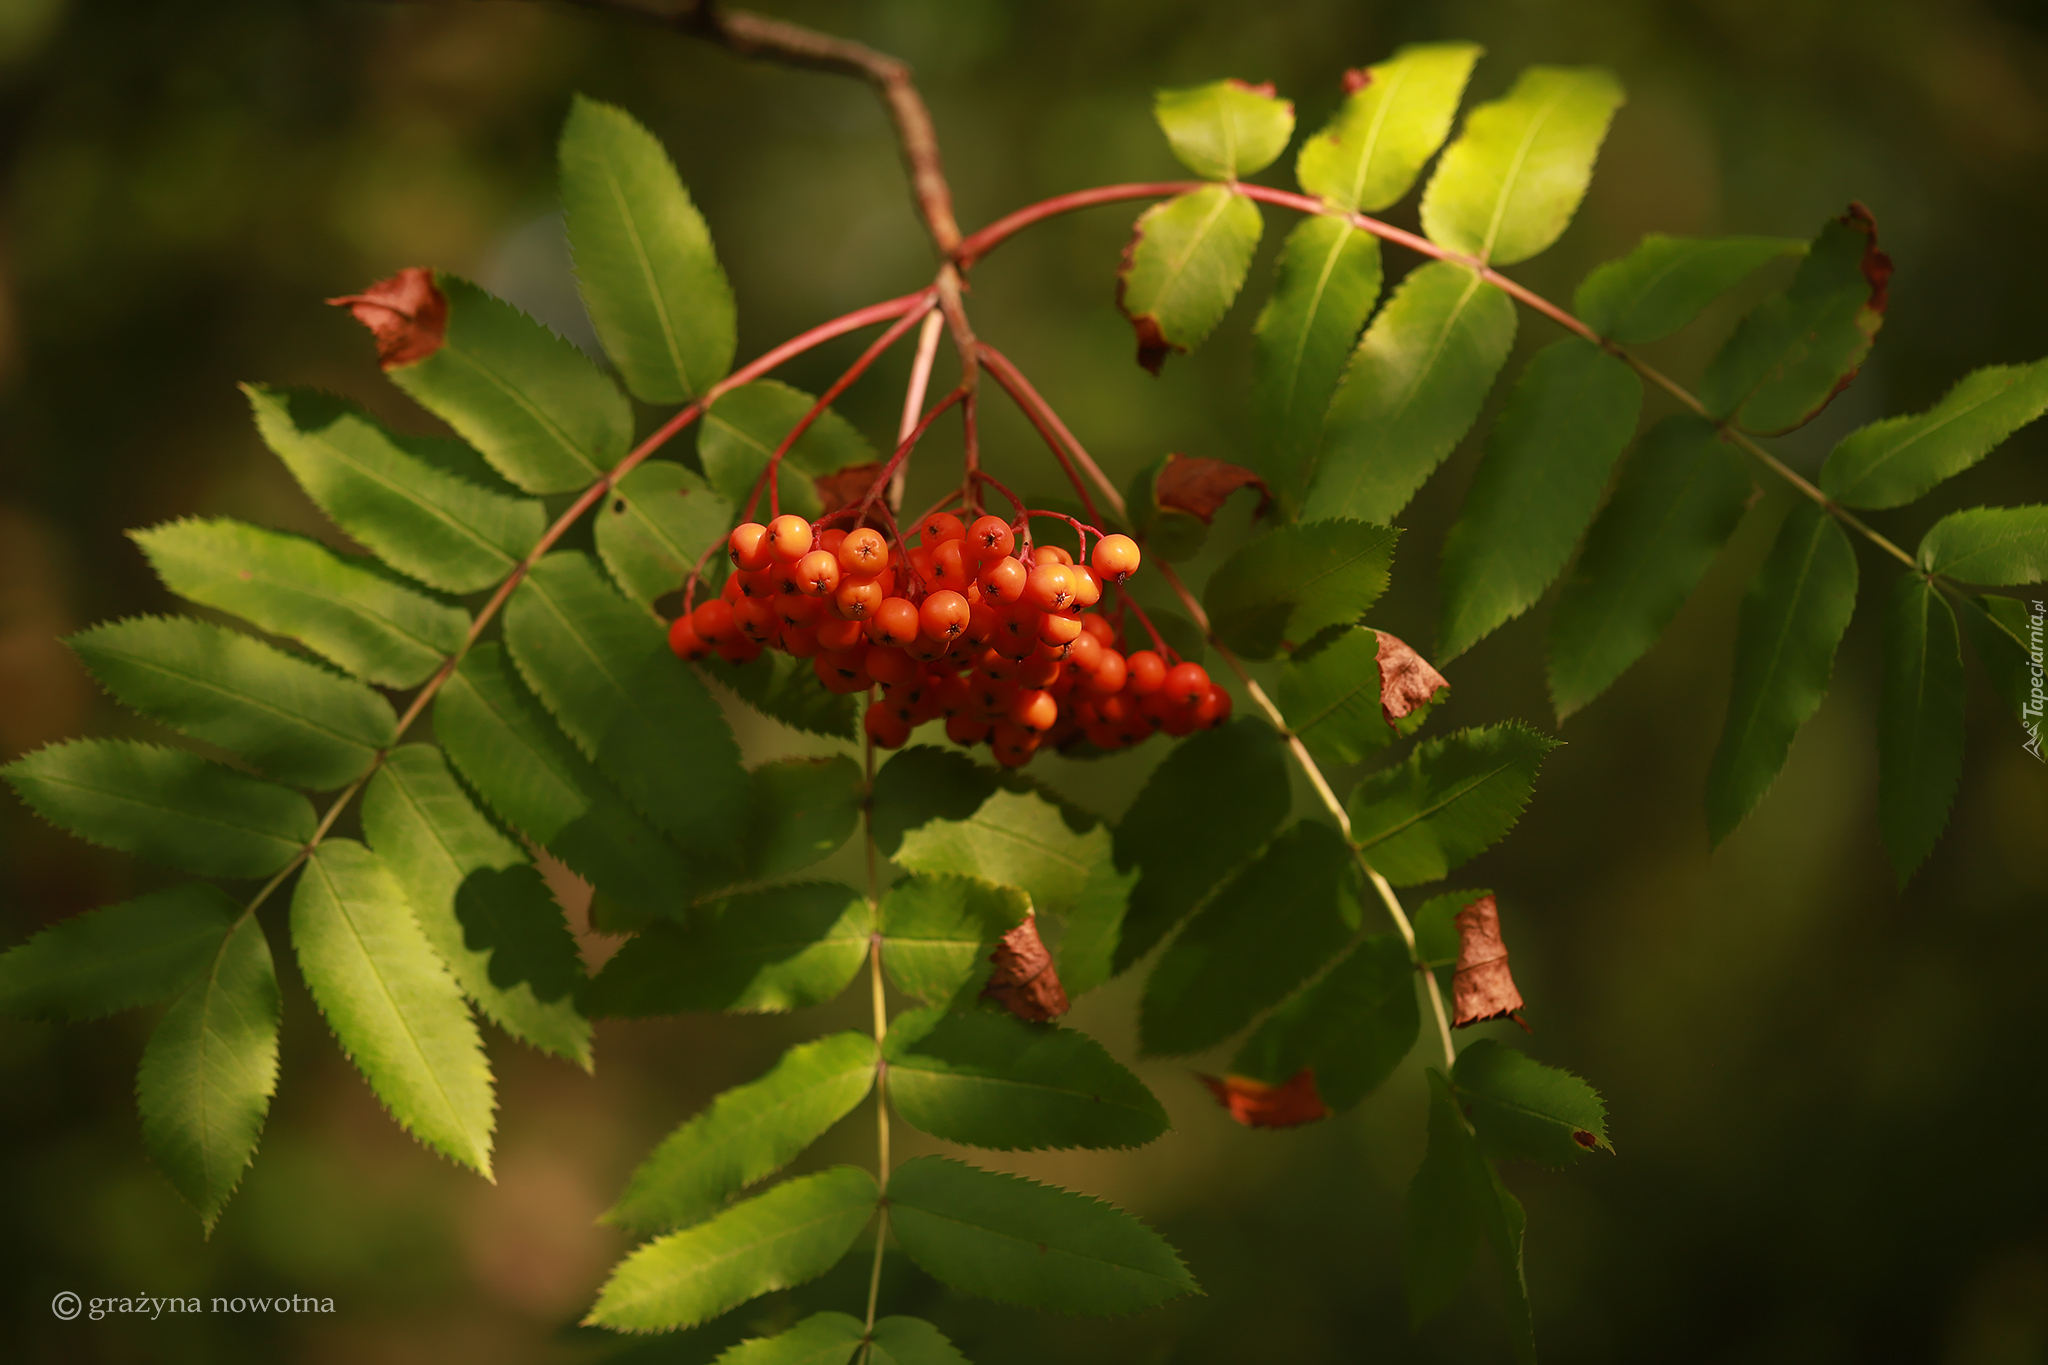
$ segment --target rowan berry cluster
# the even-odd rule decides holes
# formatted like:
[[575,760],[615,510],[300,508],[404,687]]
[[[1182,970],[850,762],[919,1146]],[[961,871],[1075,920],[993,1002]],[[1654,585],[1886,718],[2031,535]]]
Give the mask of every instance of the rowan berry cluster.
[[[794,514],[738,525],[728,542],[733,568],[719,594],[675,620],[669,645],[686,660],[717,655],[742,664],[769,648],[810,660],[819,683],[836,694],[871,693],[863,727],[878,746],[899,748],[917,726],[944,717],[947,737],[966,747],[988,742],[999,764],[1022,767],[1043,747],[1066,748],[1085,742],[1107,751],[1138,744],[1160,729],[1177,736],[1222,723],[1232,701],[1197,662],[1172,662],[1155,648],[1126,653],[1118,624],[1096,610],[1108,585],[1122,586],[1140,565],[1139,546],[1126,535],[1099,533],[1085,564],[1060,547],[1018,541],[1029,520],[982,516],[968,525],[949,512],[930,514],[894,546],[875,528],[822,529]],[[1075,524],[1082,541],[1093,531]]]

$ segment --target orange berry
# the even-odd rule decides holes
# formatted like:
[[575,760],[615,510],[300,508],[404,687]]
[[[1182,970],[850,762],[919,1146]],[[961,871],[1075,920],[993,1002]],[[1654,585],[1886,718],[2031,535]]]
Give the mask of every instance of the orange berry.
[[696,660],[707,656],[714,650],[714,643],[703,640],[694,629],[690,614],[679,617],[671,624],[668,634],[668,642],[671,649],[678,657],[688,660]]
[[1128,676],[1126,660],[1122,654],[1112,649],[1104,647],[1094,668],[1089,671],[1084,685],[1092,692],[1103,695],[1115,694],[1124,691]]
[[812,658],[820,652],[816,628],[785,625],[779,636],[778,643],[784,652],[795,658]]
[[848,535],[846,530],[839,528],[831,528],[817,533],[814,549],[821,549],[836,556]]
[[1009,718],[1016,723],[1041,732],[1049,730],[1058,718],[1058,704],[1049,692],[1041,689],[1022,689],[1011,700],[1008,710]]
[[971,619],[971,608],[966,598],[958,592],[947,589],[941,589],[928,594],[919,610],[920,623],[923,634],[931,640],[949,642],[961,636],[966,630]]
[[806,627],[814,625],[824,609],[823,604],[815,599],[799,595],[786,595],[773,599],[772,605],[776,618],[782,625],[792,627]]
[[1040,738],[1036,732],[1013,722],[999,721],[992,728],[990,740],[994,755],[999,763],[1007,767],[1021,767],[1028,763],[1039,746]]
[[962,593],[972,585],[972,573],[964,558],[965,541],[943,542],[930,556],[926,573],[927,587],[934,589],[947,589]]
[[735,638],[717,646],[717,651],[721,658],[736,664],[744,664],[758,658],[762,650],[761,644],[737,634]]
[[807,553],[797,561],[795,576],[800,591],[812,598],[828,597],[836,591],[841,579],[841,568],[837,557],[822,547]]
[[1135,696],[1144,697],[1158,691],[1165,681],[1167,666],[1163,658],[1154,650],[1143,650],[1128,656],[1126,662],[1128,673],[1127,687]]
[[1207,696],[1211,685],[1209,676],[1201,664],[1184,662],[1171,668],[1164,677],[1162,689],[1171,705],[1182,710],[1191,710],[1200,705]]
[[1228,691],[1212,683],[1208,695],[1195,710],[1194,717],[1198,725],[1205,728],[1216,728],[1229,719],[1234,705],[1233,698]]
[[834,594],[834,609],[843,620],[864,621],[871,618],[875,610],[885,598],[884,588],[876,579],[844,579]]
[[1064,646],[1084,632],[1078,617],[1047,612],[1039,621],[1038,637],[1042,644]]
[[821,650],[832,652],[851,649],[865,640],[865,627],[860,621],[849,621],[835,615],[819,624],[818,631]]
[[810,523],[802,517],[792,514],[784,514],[774,518],[768,525],[764,539],[777,559],[793,561],[810,551],[813,541],[813,533]]
[[1015,546],[1015,535],[1010,525],[997,516],[986,515],[976,520],[967,530],[966,539],[977,564],[1011,555]]
[[694,631],[699,638],[713,645],[721,644],[736,635],[732,604],[722,598],[703,602],[696,607],[690,617]]
[[906,654],[922,663],[934,663],[948,655],[953,647],[952,641],[935,640],[922,632],[922,619],[920,614],[920,635],[904,647]]
[[1066,611],[1074,602],[1073,588],[1067,566],[1056,562],[1042,562],[1029,571],[1025,599],[1043,611],[1050,612]]
[[1085,609],[1095,606],[1100,600],[1103,589],[1102,581],[1092,568],[1082,565],[1069,566],[1069,574],[1074,590],[1073,604],[1076,608]]
[[863,720],[865,732],[880,747],[891,749],[899,748],[908,740],[912,727],[889,708],[885,702],[875,702],[867,708]]
[[903,597],[889,597],[881,601],[874,609],[868,623],[869,638],[876,643],[901,647],[909,644],[917,638],[920,632],[920,623],[917,607]]
[[1021,688],[1051,688],[1062,677],[1063,665],[1055,660],[1033,658],[1025,661],[1018,669],[1016,677]]
[[885,538],[873,528],[861,527],[847,533],[836,550],[842,569],[851,574],[873,576],[889,565],[890,556],[889,546]]
[[967,533],[959,518],[949,513],[939,512],[926,517],[919,525],[918,530],[922,544],[928,547],[935,547],[943,542],[962,540]]
[[1070,565],[1074,562],[1071,555],[1062,548],[1052,545],[1039,545],[1031,551],[1031,565],[1036,566],[1050,564]]
[[998,625],[998,616],[994,609],[984,603],[970,599],[970,620],[964,636],[975,644],[986,644],[992,639]]
[[1006,555],[985,564],[977,580],[985,601],[994,606],[1014,604],[1023,597],[1031,572],[1014,557]]
[[887,685],[909,682],[921,675],[921,669],[901,649],[878,645],[867,652],[865,663],[868,674],[874,681]]
[[1083,627],[1105,647],[1114,648],[1118,642],[1114,626],[1105,618],[1095,613],[1083,616]]
[[965,714],[955,714],[948,717],[945,729],[948,738],[957,744],[970,747],[988,738],[991,728],[989,723],[977,720]]
[[1104,658],[1105,649],[1093,634],[1083,628],[1068,645],[1067,660],[1083,674],[1093,673]]
[[908,549],[905,557],[916,579],[921,582],[929,582],[932,576],[934,548],[919,545]]
[[1104,581],[1121,585],[1138,569],[1141,559],[1139,547],[1130,537],[1120,534],[1112,534],[1100,540],[1091,554],[1091,564]]
[[729,554],[734,565],[744,571],[757,571],[766,567],[772,557],[772,548],[766,540],[767,528],[759,523],[746,521],[733,529],[728,538]]
[[1122,726],[1131,721],[1137,714],[1135,702],[1126,694],[1119,693],[1097,697],[1095,701],[1096,712],[1106,724]]
[[767,600],[761,597],[749,597],[734,606],[734,621],[741,635],[758,645],[771,639],[780,624]]
[[729,603],[735,602],[742,597],[742,580],[746,575],[742,573],[736,572],[728,575],[720,588],[719,597]]

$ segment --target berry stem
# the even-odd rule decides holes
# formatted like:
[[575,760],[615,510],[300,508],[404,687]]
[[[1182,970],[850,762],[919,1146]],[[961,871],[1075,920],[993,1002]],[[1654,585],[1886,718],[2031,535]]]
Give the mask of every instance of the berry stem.
[[1104,519],[1075,468],[1076,462],[1087,471],[1121,519],[1127,519],[1126,504],[1091,457],[1017,367],[993,347],[984,342],[977,348],[984,364],[1048,444],[1094,523],[1100,524]]
[[[882,966],[883,938],[880,930],[879,885],[876,848],[872,826],[875,770],[875,742],[863,726],[865,775],[862,805],[862,819],[872,930],[869,957],[872,1005],[872,1026],[877,1055],[876,1067],[877,1184],[881,1194],[866,1313],[866,1333],[871,1339],[876,1319],[888,1221],[887,1187],[891,1166],[891,1139],[889,1113],[886,1095],[887,1067],[881,1056],[888,1025]],[[873,688],[868,689],[869,705],[873,704]]]
[[963,382],[927,411],[918,423],[902,441],[857,507],[852,521],[855,526],[860,525],[867,513],[890,483],[891,478],[904,463],[918,442],[936,419],[953,405],[962,401],[971,393],[971,388]]

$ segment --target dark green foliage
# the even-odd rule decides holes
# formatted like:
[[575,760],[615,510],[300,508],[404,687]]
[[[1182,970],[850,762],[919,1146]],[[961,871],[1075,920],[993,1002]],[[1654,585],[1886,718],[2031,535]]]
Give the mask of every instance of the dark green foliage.
[[991,945],[1030,912],[1029,898],[1018,888],[994,885],[964,876],[910,876],[891,887],[881,900],[879,929],[883,936],[883,967],[892,985],[915,1000],[940,1004],[954,999],[973,979],[986,977],[986,955]]
[[992,768],[978,764],[965,752],[928,745],[913,745],[889,757],[877,770],[873,790],[872,833],[878,852],[893,858],[901,845],[904,833],[934,820],[959,821],[968,818],[997,790],[1001,776]]
[[1707,306],[1765,264],[1805,254],[1806,243],[1793,239],[1755,237],[1679,238],[1651,232],[1628,256],[1606,263],[1587,276],[1574,295],[1573,307],[1580,320],[1607,339],[1630,345],[1656,341],[1690,324]]
[[649,461],[630,472],[609,494],[596,515],[595,536],[597,550],[611,576],[629,598],[644,607],[681,588],[709,545],[721,539],[733,520],[734,508],[696,473],[673,461]]
[[819,687],[809,662],[778,653],[767,653],[745,664],[734,664],[715,657],[701,662],[698,667],[761,713],[801,731],[840,739],[854,734],[858,707],[854,697],[830,693]]
[[2007,508],[1977,508],[1953,513],[1936,523],[1922,539],[1916,558],[1925,570],[1969,583],[1991,586],[2016,586],[2048,581],[2048,504]]
[[241,907],[209,883],[189,882],[64,919],[0,956],[0,1012],[13,1017],[77,1022],[168,999],[209,969]]
[[1348,805],[1354,840],[1381,873],[1396,886],[1436,881],[1507,834],[1528,802],[1542,758],[1559,743],[1517,723],[1461,731],[1420,745],[1404,763],[1369,774],[1352,793]]
[[1481,1150],[1494,1159],[1523,1159],[1554,1167],[1570,1165],[1592,1150],[1613,1151],[1606,1134],[1604,1106],[1592,1088],[1577,1077],[1535,1061],[1524,1054],[1487,1038],[1465,1047],[1452,1070],[1452,1088],[1478,1136]]
[[[1296,654],[1281,675],[1276,698],[1291,730],[1306,744],[1317,761],[1330,766],[1354,763],[1388,745],[1399,733],[1382,711],[1381,676],[1377,661],[1380,637],[1370,629],[1352,626]],[[1403,729],[1414,728],[1407,723],[1420,717],[1403,717]]]
[[1062,914],[1079,899],[1097,866],[1110,860],[1110,833],[1099,827],[1077,834],[1060,808],[1033,791],[998,790],[963,820],[931,820],[904,834],[893,861],[911,872],[968,877],[1023,890],[1041,913]]
[[1276,1009],[1245,1042],[1231,1064],[1231,1072],[1278,1085],[1307,1067],[1312,1070],[1319,1099],[1333,1112],[1347,1111],[1386,1079],[1414,1046],[1421,1022],[1416,1001],[1415,971],[1402,940],[1389,933],[1366,938],[1326,973]]
[[[746,506],[772,453],[815,403],[814,397],[775,380],[761,380],[732,389],[718,398],[699,424],[698,456],[710,486],[737,509]],[[822,508],[810,476],[876,460],[874,449],[843,417],[828,408],[789,450],[777,478],[781,510],[815,518]],[[764,522],[769,502],[764,490],[756,511]]]
[[1958,627],[1954,611],[1935,585],[1911,571],[1899,580],[1886,607],[1878,728],[1880,829],[1902,884],[1925,859],[1945,826],[1962,769],[1964,738],[1964,679]]
[[1215,571],[1204,593],[1204,604],[1219,642],[1247,657],[1266,658],[1303,644],[1329,626],[1356,623],[1386,589],[1397,531],[1344,518],[1279,528],[1248,543]]
[[1439,1071],[1430,1072],[1429,1150],[1409,1189],[1404,1273],[1412,1322],[1418,1326],[1448,1305],[1464,1278],[1478,1244],[1484,1242],[1493,1257],[1507,1313],[1510,1341],[1518,1361],[1533,1362],[1535,1355],[1523,1263],[1524,1214],[1520,1203],[1504,1188]]
[[749,879],[768,880],[798,871],[830,855],[853,834],[860,816],[862,774],[858,764],[844,755],[830,758],[789,758],[759,765],[749,773],[749,809],[741,845],[743,870]]

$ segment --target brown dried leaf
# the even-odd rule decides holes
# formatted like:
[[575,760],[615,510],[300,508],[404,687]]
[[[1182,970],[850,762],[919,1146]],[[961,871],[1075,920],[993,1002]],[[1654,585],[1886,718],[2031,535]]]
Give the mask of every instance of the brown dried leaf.
[[1033,1022],[1045,1022],[1066,1013],[1070,1005],[1051,956],[1038,935],[1034,913],[1005,935],[989,960],[996,966],[981,996],[995,999],[1017,1017]]
[[327,304],[348,307],[357,320],[373,333],[382,367],[386,370],[425,359],[437,351],[444,343],[447,319],[447,301],[434,282],[432,270],[412,266],[370,286],[363,293],[326,299]]
[[[823,506],[820,516],[824,517],[861,501],[873,486],[885,466],[880,461],[846,466],[826,474],[813,476],[813,483]],[[886,532],[885,511],[879,499],[861,523]],[[848,530],[856,528],[849,522],[842,528]]]
[[1244,487],[1253,486],[1259,490],[1261,501],[1256,515],[1263,515],[1271,504],[1270,490],[1263,480],[1250,470],[1221,460],[1199,457],[1190,458],[1175,453],[1169,455],[1155,482],[1155,503],[1162,508],[1169,507],[1188,512],[1209,524],[1217,510],[1230,495]]
[[1454,917],[1460,937],[1460,948],[1452,980],[1455,1028],[1507,1016],[1521,1023],[1517,1013],[1525,1004],[1513,981],[1501,932],[1495,896],[1488,894],[1469,904]]
[[1329,1114],[1316,1089],[1312,1068],[1305,1067],[1276,1087],[1249,1077],[1232,1074],[1221,1079],[1204,1074],[1199,1077],[1238,1123],[1254,1128],[1280,1128],[1296,1126],[1326,1118]]
[[1449,686],[1447,680],[1413,649],[1397,637],[1383,631],[1378,631],[1377,661],[1380,673],[1383,716],[1390,727],[1399,728],[1397,722],[1437,699]]

